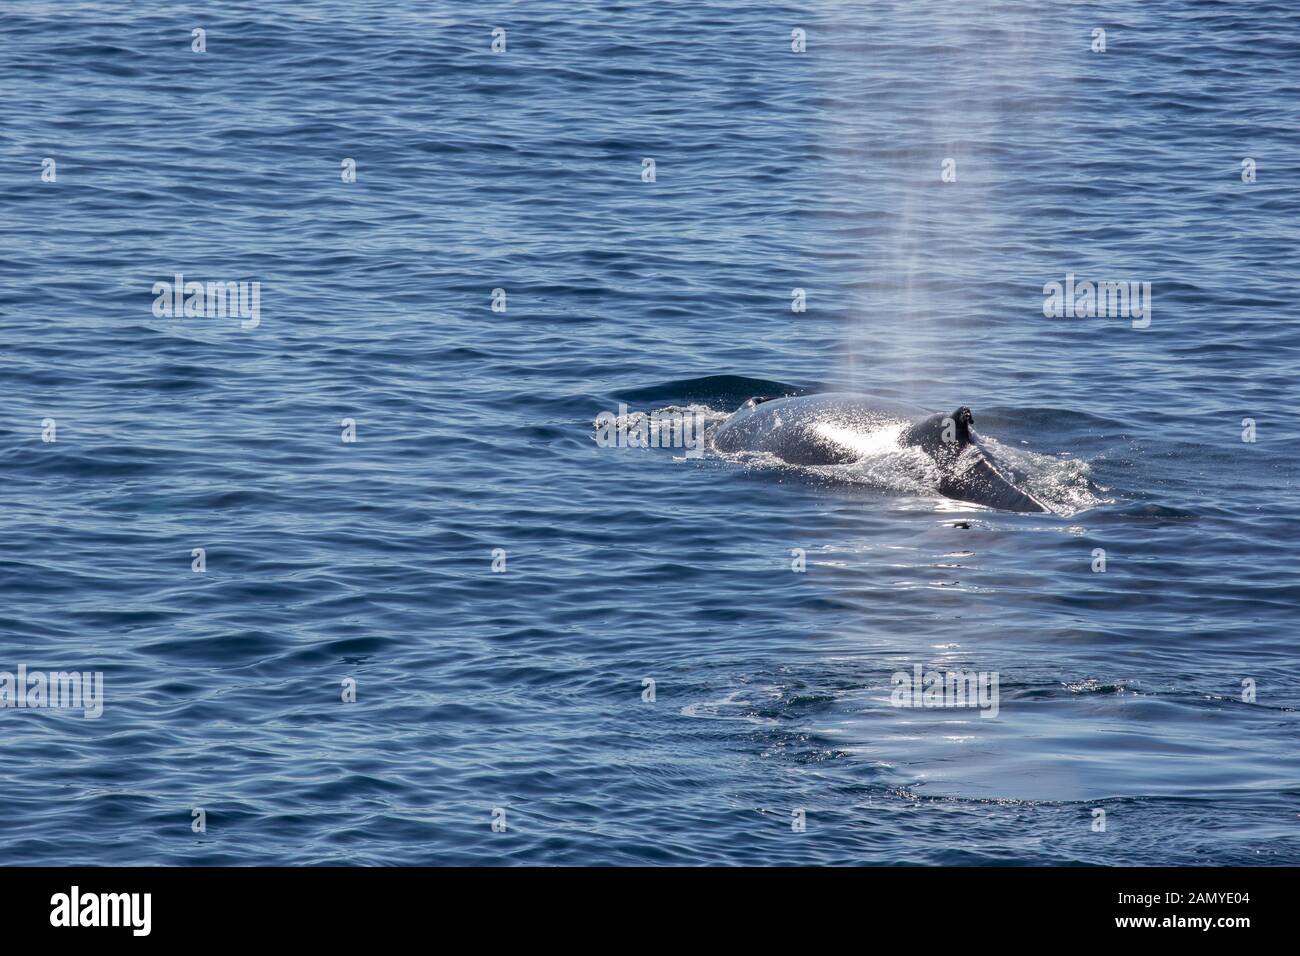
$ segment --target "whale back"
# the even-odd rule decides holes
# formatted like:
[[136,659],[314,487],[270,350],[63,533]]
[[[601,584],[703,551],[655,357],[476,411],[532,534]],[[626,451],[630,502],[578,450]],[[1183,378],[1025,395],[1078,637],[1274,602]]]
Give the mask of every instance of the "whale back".
[[709,441],[716,450],[726,453],[753,452],[770,454],[790,465],[819,466],[850,463],[863,457],[862,442],[885,427],[906,422],[914,410],[866,401],[861,396],[827,393],[815,395],[746,402],[735,414],[711,430]]
[[947,497],[1009,511],[1049,513],[1050,509],[1029,493],[1017,487],[975,430],[972,412],[965,405],[952,412],[927,415],[909,407],[847,394],[832,393],[772,399],[754,398],[709,432],[708,443],[722,453],[765,452],[791,465],[816,466],[847,464],[860,460],[877,435],[887,428],[902,426],[895,443],[899,446],[919,448],[938,465],[941,476],[938,491]]

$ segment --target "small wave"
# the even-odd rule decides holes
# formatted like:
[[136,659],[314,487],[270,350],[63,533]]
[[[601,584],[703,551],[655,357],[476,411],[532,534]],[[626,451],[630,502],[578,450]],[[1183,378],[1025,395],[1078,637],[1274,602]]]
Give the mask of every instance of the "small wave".
[[808,394],[817,389],[792,385],[776,381],[730,375],[715,375],[670,381],[656,385],[616,393],[615,397],[627,402],[652,403],[696,403],[732,411],[749,398],[757,396],[767,398]]
[[1124,684],[1118,683],[1103,682],[1095,678],[1088,678],[1080,680],[1062,683],[1064,688],[1074,694],[1100,694],[1105,695],[1131,693],[1131,689]]
[[644,411],[629,411],[606,422],[597,419],[591,424],[598,429],[609,428],[634,440],[639,447],[686,449],[688,443],[703,442],[707,429],[728,418],[730,414],[699,404],[665,406]]
[[[688,704],[679,709],[683,717],[702,719],[739,721],[761,725],[773,725],[779,722],[774,718],[760,715],[757,711],[758,705],[749,699],[756,690],[735,690],[721,699]],[[770,698],[780,696],[778,688],[760,688],[756,691]]]

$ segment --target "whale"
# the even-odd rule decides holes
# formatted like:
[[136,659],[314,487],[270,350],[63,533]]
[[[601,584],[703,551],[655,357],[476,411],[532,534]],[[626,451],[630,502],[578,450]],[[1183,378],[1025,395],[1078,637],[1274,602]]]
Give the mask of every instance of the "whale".
[[785,463],[798,466],[821,466],[851,464],[884,447],[917,448],[937,465],[939,493],[948,498],[1009,512],[1050,513],[1053,509],[1014,482],[1010,470],[1001,463],[975,427],[974,414],[964,404],[951,412],[928,414],[913,408],[844,392],[783,397],[752,397],[730,416],[709,429],[705,445],[721,453],[766,453]]

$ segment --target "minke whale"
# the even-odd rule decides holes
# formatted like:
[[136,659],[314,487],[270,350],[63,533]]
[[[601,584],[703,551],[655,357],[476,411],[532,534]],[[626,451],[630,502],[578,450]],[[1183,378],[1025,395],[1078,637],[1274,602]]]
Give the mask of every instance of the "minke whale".
[[[972,411],[964,405],[952,412],[918,416],[915,411],[857,395],[831,393],[779,398],[752,397],[728,418],[712,427],[705,439],[709,446],[723,453],[763,452],[791,465],[821,466],[852,463],[881,448],[881,440],[919,449],[935,462],[940,476],[938,491],[946,497],[1006,511],[1050,513],[1051,509],[1032,494],[1016,486],[975,429]],[[904,424],[896,439],[891,436],[900,424]]]

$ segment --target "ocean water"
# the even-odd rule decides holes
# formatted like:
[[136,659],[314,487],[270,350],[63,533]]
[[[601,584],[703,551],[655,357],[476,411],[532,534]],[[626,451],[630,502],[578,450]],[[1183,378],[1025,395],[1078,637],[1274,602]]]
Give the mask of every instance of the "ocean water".
[[[938,3],[293,3],[14,2],[0,12],[0,502],[0,670],[103,672],[103,712],[0,708],[0,840],[7,864],[1298,864],[1300,857],[1297,487],[1300,203],[1300,7],[1288,2]],[[1013,515],[947,501],[890,462],[834,476],[676,449],[603,447],[596,416],[688,408],[718,420],[754,393],[854,390],[941,411],[964,405],[1058,513]],[[259,282],[257,320],[154,314],[155,283],[187,280]],[[1045,318],[1045,283],[1150,282],[1147,317]],[[893,706],[895,673],[996,674],[993,709]]]

